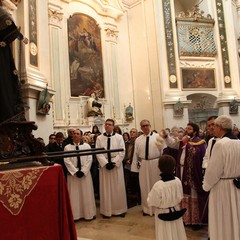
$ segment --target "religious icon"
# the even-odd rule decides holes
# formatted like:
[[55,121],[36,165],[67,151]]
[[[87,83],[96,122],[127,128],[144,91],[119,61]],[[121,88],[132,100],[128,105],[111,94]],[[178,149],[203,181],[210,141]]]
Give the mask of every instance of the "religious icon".
[[130,102],[128,107],[126,107],[125,111],[125,115],[126,121],[130,121],[134,120],[133,115],[133,106],[132,108],[131,104]]
[[49,92],[46,86],[46,89],[42,90],[39,95],[39,98],[37,106],[37,113],[40,114],[45,115],[49,114],[50,106],[49,102],[51,97]]
[[229,114],[238,114],[238,102],[234,99],[231,103],[230,101],[229,108]]
[[178,117],[182,117],[183,115],[184,107],[183,103],[180,102],[180,98],[179,101],[175,104],[174,104],[173,108],[174,112],[174,116]]

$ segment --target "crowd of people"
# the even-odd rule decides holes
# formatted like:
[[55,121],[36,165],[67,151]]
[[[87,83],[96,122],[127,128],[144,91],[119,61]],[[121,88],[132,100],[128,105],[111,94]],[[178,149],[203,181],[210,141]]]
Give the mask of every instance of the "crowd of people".
[[[239,225],[240,221],[240,208],[238,202],[240,198],[240,192],[238,188],[240,184],[240,164],[238,164],[238,156],[240,152],[239,130],[230,117],[224,116],[211,116],[207,121],[207,128],[201,132],[199,126],[194,123],[188,123],[185,128],[177,127],[162,129],[159,133],[155,130],[151,130],[150,121],[145,119],[140,122],[140,132],[135,128],[123,133],[120,127],[115,124],[113,119],[107,119],[104,126],[105,130],[102,134],[97,126],[93,126],[92,131],[82,133],[81,129],[68,129],[68,136],[65,140],[62,132],[49,135],[49,143],[46,147],[46,152],[81,150],[95,148],[103,148],[111,151],[106,153],[56,159],[55,162],[61,164],[65,175],[69,191],[73,212],[74,220],[82,219],[93,220],[96,216],[96,207],[95,200],[100,198],[100,214],[105,218],[116,216],[125,217],[128,208],[129,198],[134,197],[136,204],[141,204],[143,216],[155,216],[156,239],[160,240],[164,239],[181,240],[187,239],[183,223],[195,230],[199,230],[205,225],[209,225],[209,236],[211,240],[240,239]],[[114,149],[125,149],[114,153]],[[226,217],[225,221],[218,220]]]

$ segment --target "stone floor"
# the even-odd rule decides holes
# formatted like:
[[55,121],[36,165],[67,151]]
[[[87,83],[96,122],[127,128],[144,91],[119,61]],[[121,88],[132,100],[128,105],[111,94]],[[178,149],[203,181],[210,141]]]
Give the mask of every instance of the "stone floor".
[[[113,217],[109,219],[104,219],[100,216],[99,211],[99,206],[97,209],[97,215],[96,219],[90,222],[82,220],[75,222],[78,236],[78,240],[120,240],[124,239],[129,240],[154,240],[154,217],[146,216],[142,216],[141,206],[138,205],[129,209],[125,217],[126,218],[117,217]],[[186,226],[186,231],[188,240],[207,240],[207,228],[204,228],[198,231],[194,231],[190,228]]]

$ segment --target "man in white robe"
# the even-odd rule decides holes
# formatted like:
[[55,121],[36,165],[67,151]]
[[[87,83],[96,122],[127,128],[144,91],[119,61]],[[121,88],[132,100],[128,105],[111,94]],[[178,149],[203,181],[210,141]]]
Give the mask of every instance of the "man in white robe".
[[[148,205],[147,200],[148,194],[155,183],[160,179],[159,175],[160,171],[158,167],[158,160],[162,153],[162,147],[161,142],[158,146],[158,141],[161,137],[157,134],[151,131],[151,126],[149,120],[142,120],[140,123],[141,129],[144,133],[136,139],[134,151],[133,160],[131,167],[131,172],[139,172],[139,181],[141,192],[141,203],[144,216],[148,215],[153,216],[153,208]],[[163,139],[162,142],[163,144]]]
[[[95,219],[96,213],[96,208],[94,194],[92,179],[90,171],[91,166],[92,162],[92,155],[85,156],[81,156],[78,162],[78,157],[69,157],[64,159],[64,162],[67,168],[69,173],[67,177],[67,182],[71,203],[74,220],[78,220],[82,218],[86,220],[90,220]],[[75,130],[73,137],[73,144],[69,144],[65,146],[64,151],[70,151],[75,150],[78,148],[79,150],[90,149],[90,145],[86,143],[80,144],[81,136],[81,130]]]
[[[103,216],[108,218],[112,216],[119,216],[124,217],[127,210],[127,204],[124,177],[122,161],[123,161],[125,155],[125,151],[115,152],[107,154],[97,154],[97,159],[100,165],[99,172],[100,194],[100,212]],[[108,118],[105,122],[105,133],[98,136],[96,142],[96,148],[115,149],[125,149],[124,141],[122,136],[118,134],[113,132],[114,124],[114,120]]]
[[240,151],[240,141],[233,138],[231,131],[232,131],[233,123],[232,119],[228,116],[220,116],[215,121],[215,135],[220,138],[214,146],[210,160],[206,169],[203,184],[203,189],[206,191],[210,191],[209,198],[209,235],[211,240],[239,240],[240,238],[240,190],[233,183],[234,178],[240,177],[240,165],[239,161]]

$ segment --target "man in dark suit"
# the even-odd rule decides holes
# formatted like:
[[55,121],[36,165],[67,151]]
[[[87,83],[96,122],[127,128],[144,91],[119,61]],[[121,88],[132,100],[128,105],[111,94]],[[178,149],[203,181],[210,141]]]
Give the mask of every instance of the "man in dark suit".
[[[48,152],[53,152],[64,151],[64,148],[67,144],[62,140],[64,140],[64,136],[62,132],[58,132],[56,135],[56,141],[53,143],[49,144],[48,148]],[[66,179],[67,179],[67,169],[64,163],[64,159],[63,158],[59,158],[55,159],[55,157],[53,160],[54,162],[59,164],[61,165]]]

